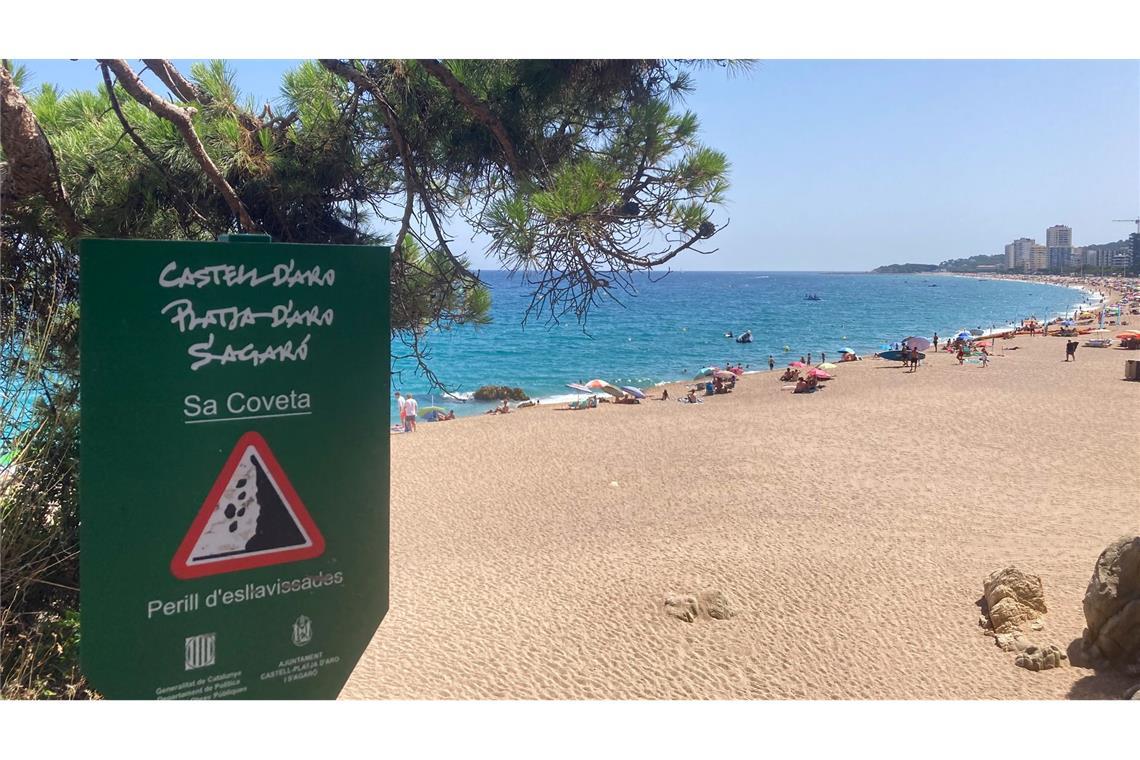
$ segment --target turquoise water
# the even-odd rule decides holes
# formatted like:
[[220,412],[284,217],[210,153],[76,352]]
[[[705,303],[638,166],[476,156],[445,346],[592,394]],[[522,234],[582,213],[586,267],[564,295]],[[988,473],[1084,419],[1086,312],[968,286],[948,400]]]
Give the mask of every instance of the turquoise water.
[[[461,398],[483,384],[520,386],[533,398],[558,400],[574,393],[564,385],[600,377],[618,385],[646,386],[692,377],[702,366],[731,362],[766,371],[769,354],[781,366],[810,352],[817,363],[820,351],[837,360],[840,348],[849,347],[863,355],[911,335],[946,337],[963,329],[1001,327],[1031,315],[1044,319],[1072,311],[1086,296],[1076,289],[1031,283],[940,276],[754,272],[675,272],[655,282],[640,276],[638,297],[623,297],[624,306],[609,302],[592,311],[584,329],[573,320],[561,324],[521,323],[530,298],[527,286],[501,272],[482,273],[493,297],[492,325],[429,334],[426,338],[432,370]],[[414,393],[422,405],[441,402],[440,389],[432,389],[408,362],[398,365],[392,389]],[[442,404],[460,415],[485,411],[490,405],[444,399]],[[753,344],[739,344],[723,335],[729,330],[736,336],[747,329],[753,331]],[[819,295],[820,301],[804,300],[807,293]]]

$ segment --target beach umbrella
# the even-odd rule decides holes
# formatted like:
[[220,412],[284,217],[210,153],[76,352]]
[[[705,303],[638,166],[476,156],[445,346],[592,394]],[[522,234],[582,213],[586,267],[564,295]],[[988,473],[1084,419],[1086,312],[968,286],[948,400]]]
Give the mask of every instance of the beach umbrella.
[[828,380],[832,379],[832,375],[818,368],[814,368],[808,371],[808,376],[812,376],[817,378],[820,380]]
[[799,361],[793,361],[787,366],[797,368],[802,368],[808,366],[804,363]]
[[826,362],[819,365],[818,366],[819,369],[827,370],[836,369],[837,365],[833,363]]
[[963,331],[956,336],[956,340],[963,340],[967,341],[972,340],[972,336],[969,332]]
[[905,339],[903,343],[906,347],[923,351],[932,345],[931,341],[922,337],[912,336]]
[[743,375],[744,371],[743,367],[738,366],[736,367],[728,368],[728,371],[738,377]]
[[602,389],[610,383],[600,378],[596,378],[584,384],[588,387],[586,388],[595,389]]
[[705,376],[711,375],[720,368],[713,366],[709,366],[704,368],[700,369],[694,379],[698,379]]
[[629,386],[621,386],[621,389],[638,399],[642,399],[646,398],[646,394],[639,389],[635,387]]
[[592,389],[588,387],[579,384],[573,383],[568,383],[566,386],[577,391],[580,393],[587,393],[592,394]]
[[713,376],[719,379],[735,379],[736,375],[732,372],[724,370],[718,370]]
[[845,347],[840,349],[840,353],[843,354],[852,354],[856,353],[852,348],[848,347]]
[[617,398],[622,398],[627,395],[625,391],[609,383],[605,383],[601,388],[604,392]]

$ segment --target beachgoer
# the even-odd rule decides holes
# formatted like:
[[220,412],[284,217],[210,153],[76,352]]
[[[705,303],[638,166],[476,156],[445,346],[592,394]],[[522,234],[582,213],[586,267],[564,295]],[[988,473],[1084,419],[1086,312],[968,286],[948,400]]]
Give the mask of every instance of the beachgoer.
[[1079,344],[1077,341],[1069,341],[1066,346],[1066,357],[1065,361],[1071,360],[1075,362],[1075,353]]
[[821,364],[826,363],[826,353],[822,352],[821,353]]
[[666,401],[667,401],[669,397],[669,393],[667,388],[664,388],[662,394],[661,399],[659,400]]
[[406,423],[405,432],[415,432],[416,426],[416,419],[418,408],[418,404],[413,395],[409,393],[406,398],[405,407],[405,417]]
[[768,364],[770,371],[774,370],[775,364],[775,363],[774,359],[772,355],[769,355],[768,360]]
[[498,410],[500,414],[505,414],[510,413],[509,403],[507,399],[503,399]]
[[937,333],[934,333],[933,338],[933,348],[936,353],[938,349],[939,337]]
[[812,354],[809,352],[807,355],[806,361],[805,363],[809,365],[812,363],[811,360]]
[[957,351],[957,358],[959,365],[963,365],[965,356],[963,348],[960,345]]
[[395,397],[398,407],[400,423],[400,427],[406,431],[407,431],[406,418],[406,400],[402,395],[400,391],[395,392]]
[[989,356],[988,351],[987,353],[983,347],[981,358],[981,362],[984,369],[988,366]]

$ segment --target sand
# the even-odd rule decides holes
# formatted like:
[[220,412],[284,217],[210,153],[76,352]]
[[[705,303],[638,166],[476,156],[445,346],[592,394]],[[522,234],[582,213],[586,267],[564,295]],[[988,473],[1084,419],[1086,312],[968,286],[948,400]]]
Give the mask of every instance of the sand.
[[[543,407],[430,425],[392,439],[391,609],[341,695],[353,699],[1011,699],[1116,698],[1134,680],[1075,666],[1035,673],[1017,667],[978,626],[982,580],[1009,563],[1042,577],[1049,612],[1039,639],[1066,648],[1083,633],[1082,598],[1099,552],[1122,534],[1140,532],[1140,495],[1135,474],[1140,448],[1140,384],[1122,381],[1124,362],[1140,352],[1081,347],[1076,362],[1064,363],[1064,337],[1000,340],[990,367],[960,366],[950,354],[933,355],[915,374],[878,359],[842,365],[824,391],[794,396],[770,373],[746,376],[732,393],[692,406],[669,400],[572,412]],[[666,593],[721,589],[738,612],[729,620],[681,622],[661,610]]]

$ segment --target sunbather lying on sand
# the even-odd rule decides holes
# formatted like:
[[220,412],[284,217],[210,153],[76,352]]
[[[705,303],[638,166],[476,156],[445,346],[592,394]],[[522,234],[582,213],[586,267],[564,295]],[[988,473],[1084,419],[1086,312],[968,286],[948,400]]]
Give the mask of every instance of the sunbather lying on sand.
[[818,384],[818,380],[814,375],[806,378],[801,378],[797,383],[793,393],[807,393],[814,392],[817,388]]

